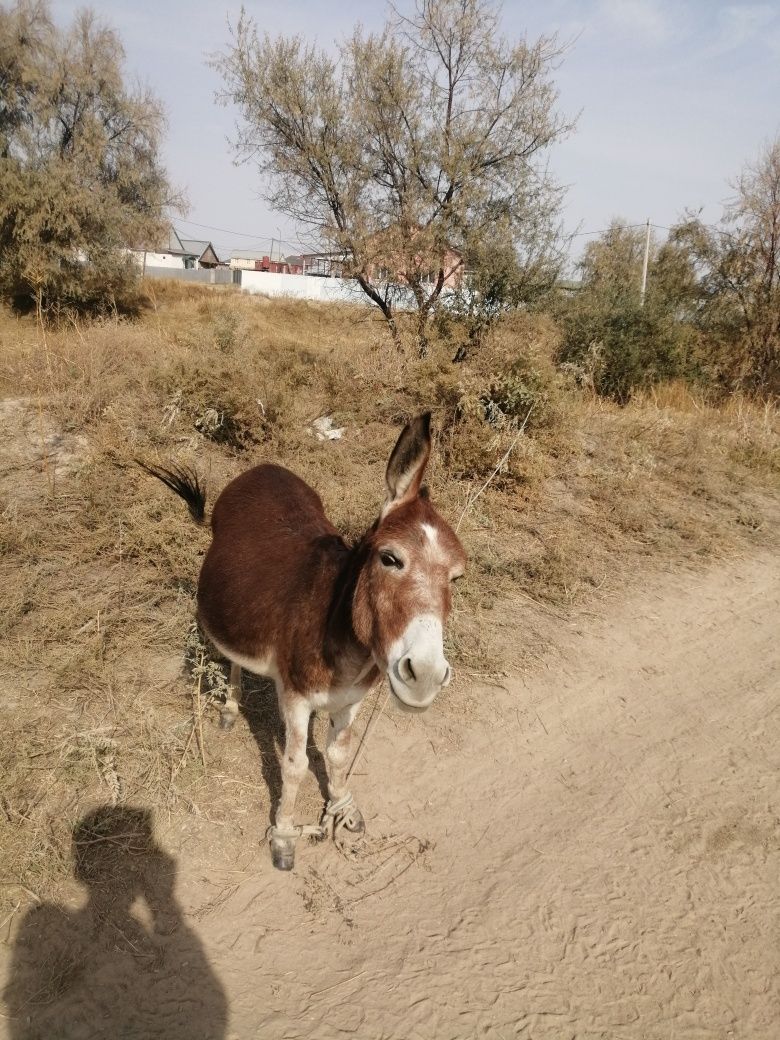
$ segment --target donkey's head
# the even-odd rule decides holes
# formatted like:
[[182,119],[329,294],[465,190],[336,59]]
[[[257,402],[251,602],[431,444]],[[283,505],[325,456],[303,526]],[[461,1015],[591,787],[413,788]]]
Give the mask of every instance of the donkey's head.
[[357,582],[353,604],[353,623],[357,637],[370,648],[377,665],[386,672],[393,693],[405,706],[426,709],[451,678],[451,669],[443,653],[443,627],[451,607],[451,583],[464,572],[466,554],[457,536],[432,505],[421,483],[431,450],[430,413],[424,413],[404,428],[390,457],[386,473],[387,497],[379,518],[364,540],[362,565]]

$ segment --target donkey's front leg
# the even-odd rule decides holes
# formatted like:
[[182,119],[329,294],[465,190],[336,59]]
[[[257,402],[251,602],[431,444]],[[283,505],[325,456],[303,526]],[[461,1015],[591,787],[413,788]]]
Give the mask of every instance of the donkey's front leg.
[[275,817],[275,824],[269,833],[273,865],[279,869],[290,870],[294,867],[295,845],[299,833],[294,824],[294,808],[298,790],[308,768],[307,743],[311,707],[306,699],[298,694],[280,690],[279,701],[285,728],[285,748],[281,766],[282,780],[282,790]]
[[352,760],[352,724],[360,706],[359,702],[331,715],[326,754],[329,780],[328,787],[329,801],[325,811],[325,820],[332,818],[335,838],[343,829],[355,834],[362,834],[365,830],[364,819],[347,788],[347,773]]

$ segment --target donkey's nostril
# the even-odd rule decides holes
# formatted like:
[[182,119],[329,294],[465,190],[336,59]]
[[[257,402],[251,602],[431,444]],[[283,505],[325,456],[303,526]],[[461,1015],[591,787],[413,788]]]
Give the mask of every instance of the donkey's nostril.
[[402,679],[406,682],[416,682],[416,675],[412,665],[411,658],[407,656],[400,661],[399,670]]

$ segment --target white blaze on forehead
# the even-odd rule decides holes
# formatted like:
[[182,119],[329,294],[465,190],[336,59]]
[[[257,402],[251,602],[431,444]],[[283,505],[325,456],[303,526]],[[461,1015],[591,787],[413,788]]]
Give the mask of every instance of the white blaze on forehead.
[[444,547],[439,540],[439,532],[435,526],[426,522],[422,522],[421,527],[426,539],[425,552],[428,559],[435,563],[441,563],[446,562],[446,552]]
[[427,539],[431,544],[433,546],[437,546],[438,540],[438,533],[434,526],[424,522],[421,525],[423,531]]
[[425,552],[428,557],[436,563],[440,562],[444,554],[439,543],[439,532],[433,524],[427,523],[421,523],[422,533],[425,537]]

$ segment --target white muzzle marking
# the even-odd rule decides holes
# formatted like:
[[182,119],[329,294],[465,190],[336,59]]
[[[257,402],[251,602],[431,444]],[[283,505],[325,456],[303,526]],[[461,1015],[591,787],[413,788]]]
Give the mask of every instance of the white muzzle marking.
[[400,638],[393,643],[388,654],[388,679],[392,690],[398,700],[408,707],[420,710],[429,707],[441,689],[448,684],[451,678],[451,669],[444,655],[443,646],[443,631],[441,621],[433,615],[421,615],[412,619]]

